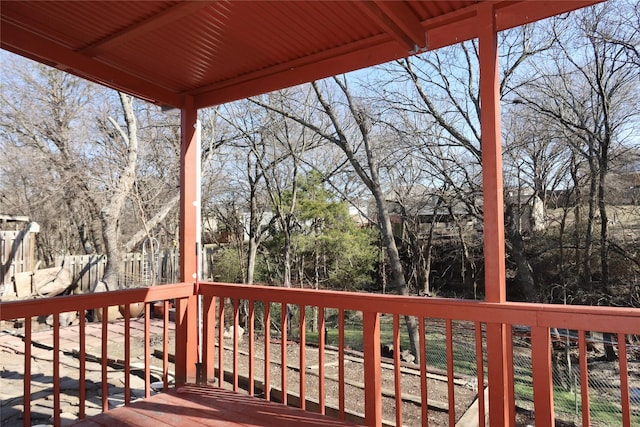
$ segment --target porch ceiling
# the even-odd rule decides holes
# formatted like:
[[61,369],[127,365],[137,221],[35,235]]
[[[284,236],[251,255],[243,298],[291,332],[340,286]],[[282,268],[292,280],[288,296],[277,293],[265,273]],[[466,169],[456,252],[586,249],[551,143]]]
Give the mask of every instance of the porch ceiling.
[[[421,50],[438,48],[476,37],[483,23],[477,16],[479,0],[438,1],[236,1],[223,0],[190,2],[172,1],[6,1],[1,4],[1,48],[162,105],[182,107],[186,96],[192,96],[197,109],[274,90],[404,57]],[[598,2],[591,0],[553,1],[495,1],[496,29],[503,30]]]

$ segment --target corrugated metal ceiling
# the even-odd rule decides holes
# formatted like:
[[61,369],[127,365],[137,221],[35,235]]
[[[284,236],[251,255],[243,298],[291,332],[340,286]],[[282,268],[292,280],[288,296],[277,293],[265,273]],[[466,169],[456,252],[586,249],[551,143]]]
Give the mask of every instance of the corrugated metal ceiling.
[[[228,1],[188,2],[166,1],[7,1],[2,3],[2,47],[6,49],[161,104],[181,106],[185,95],[194,97],[196,106],[203,107],[353,70],[406,56],[418,49],[435,48],[474,37],[478,26],[476,9],[483,6],[478,0],[454,1]],[[498,29],[508,28],[596,2],[588,1],[493,1]]]

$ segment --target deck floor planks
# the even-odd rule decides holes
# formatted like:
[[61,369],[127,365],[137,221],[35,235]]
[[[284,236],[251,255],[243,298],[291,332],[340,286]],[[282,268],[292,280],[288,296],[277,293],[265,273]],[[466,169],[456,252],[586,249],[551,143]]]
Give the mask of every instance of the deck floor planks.
[[139,400],[126,407],[121,407],[78,422],[72,425],[79,427],[112,426],[129,426],[152,427],[173,426],[244,427],[296,427],[301,425],[323,427],[343,427],[355,425],[343,421],[250,396],[238,394],[228,390],[203,386],[187,385],[166,393],[160,393],[148,399]]

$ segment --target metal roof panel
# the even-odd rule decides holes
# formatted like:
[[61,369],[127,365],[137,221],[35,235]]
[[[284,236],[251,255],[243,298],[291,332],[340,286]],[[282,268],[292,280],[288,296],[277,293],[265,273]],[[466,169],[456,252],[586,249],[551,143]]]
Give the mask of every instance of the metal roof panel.
[[[240,1],[223,0],[219,1],[9,1],[2,3],[1,43],[3,48],[89,79],[161,104],[180,105],[186,96],[195,96],[197,106],[202,107],[341,73],[410,55],[417,48],[435,48],[475,37],[479,23],[476,12],[480,0],[424,1]],[[500,0],[492,3],[499,28],[507,28],[597,2],[593,0],[559,1],[524,1]]]

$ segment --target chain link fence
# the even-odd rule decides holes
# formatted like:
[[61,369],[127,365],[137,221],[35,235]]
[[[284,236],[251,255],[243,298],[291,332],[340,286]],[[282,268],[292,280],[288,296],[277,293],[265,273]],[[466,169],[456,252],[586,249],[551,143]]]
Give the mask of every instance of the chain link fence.
[[[622,425],[622,413],[620,383],[620,368],[618,360],[607,361],[605,355],[605,346],[611,346],[617,352],[617,342],[603,333],[591,333],[587,340],[588,386],[591,426],[613,426]],[[554,329],[552,333],[552,362],[554,393],[554,405],[556,418],[566,422],[570,425],[582,425],[582,400],[577,331]],[[528,328],[513,327],[513,362],[515,402],[518,411],[531,413],[533,409],[533,393],[531,347]],[[454,369],[456,373],[476,377],[477,373],[475,361],[475,341],[474,324],[467,322],[453,322]],[[632,424],[640,425],[640,346],[635,336],[628,336],[627,353],[630,402],[632,418]],[[441,320],[427,320],[427,360],[430,366],[446,370],[445,322]],[[486,339],[483,333],[483,346],[486,379]]]

